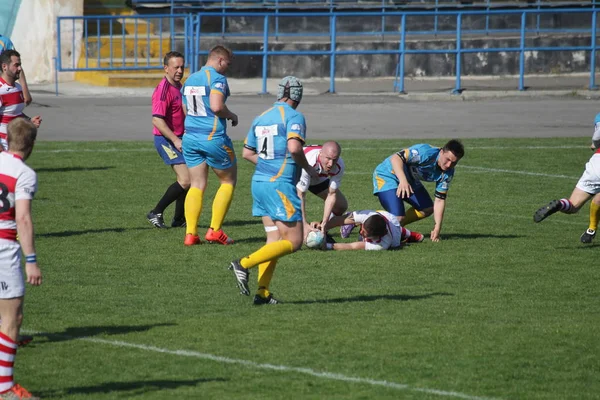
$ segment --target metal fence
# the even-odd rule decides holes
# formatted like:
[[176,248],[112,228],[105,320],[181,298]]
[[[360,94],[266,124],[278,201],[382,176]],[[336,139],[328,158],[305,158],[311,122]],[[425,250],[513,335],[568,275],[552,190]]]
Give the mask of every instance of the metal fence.
[[[202,19],[207,18],[256,18],[262,21],[262,31],[258,33],[238,32],[237,35],[260,36],[262,40],[261,51],[236,50],[236,55],[257,56],[262,59],[262,92],[266,93],[269,58],[279,56],[329,56],[330,92],[335,93],[336,57],[346,55],[372,55],[385,54],[397,57],[396,79],[393,90],[405,92],[405,59],[408,54],[444,54],[455,56],[455,93],[461,92],[462,56],[471,53],[487,53],[510,52],[519,54],[519,90],[525,90],[525,54],[530,52],[582,51],[590,53],[590,72],[589,89],[596,88],[595,80],[597,41],[597,8],[575,8],[573,9],[533,10],[528,9],[494,10],[387,12],[362,12],[360,17],[395,18],[399,21],[394,30],[384,35],[395,35],[398,41],[398,49],[339,50],[337,45],[339,37],[345,34],[338,31],[338,20],[348,17],[356,17],[356,12],[284,13],[205,12],[195,14],[125,17],[104,16],[100,17],[58,17],[59,52],[56,71],[132,70],[161,69],[160,59],[150,58],[152,37],[156,41],[169,40],[173,49],[178,42],[184,48],[187,65],[191,72],[198,71],[200,58],[208,55],[208,50],[202,49],[202,39],[216,35],[226,37],[230,34],[202,32]],[[590,16],[589,23],[579,26],[576,31],[590,37],[590,44],[583,46],[536,47],[528,45],[526,41],[528,34],[537,34],[544,30],[533,22],[540,16],[561,13],[561,15],[583,13]],[[328,32],[302,32],[307,39],[326,36],[329,50],[300,50],[290,51],[273,49],[273,39],[284,35],[273,28],[273,22],[288,18],[328,18]],[[509,15],[519,20],[518,27],[493,32],[518,32],[519,46],[490,48],[486,47],[464,48],[462,44],[465,34],[483,34],[491,32],[463,28],[465,18],[482,17],[492,18],[497,15]],[[448,41],[454,39],[454,45],[446,49],[410,49],[407,45],[407,36],[415,34],[438,34],[442,31],[410,30],[406,18],[427,17],[454,21],[455,29],[443,31]],[[60,43],[70,43],[72,53],[76,45],[74,34],[71,42],[65,41],[60,29],[77,22],[83,23],[84,39],[82,44],[84,57],[76,65],[74,56],[70,65],[65,65],[62,56],[65,52]],[[146,55],[137,52],[130,57],[125,52],[125,39],[143,42],[142,49],[147,46]],[[155,32],[151,35],[149,30],[141,35],[136,27],[149,20],[166,21],[153,23]],[[133,24],[133,36],[126,33],[125,23]],[[102,35],[101,22],[109,27],[108,34]],[[96,47],[89,45],[96,42]],[[120,51],[114,52],[120,46]]]
[[595,5],[600,2],[595,0],[472,0],[130,0],[130,4],[135,8],[155,7],[169,8],[172,13],[179,11],[193,11],[199,9],[207,10],[211,8],[231,9],[256,8],[269,8],[275,10],[280,8],[284,11],[293,8],[307,8],[335,10],[341,8],[359,8],[363,9],[374,8],[400,10],[414,8],[431,8],[440,9],[452,7],[473,8],[495,8],[499,7],[512,8],[524,6],[528,7],[581,6],[586,7]]

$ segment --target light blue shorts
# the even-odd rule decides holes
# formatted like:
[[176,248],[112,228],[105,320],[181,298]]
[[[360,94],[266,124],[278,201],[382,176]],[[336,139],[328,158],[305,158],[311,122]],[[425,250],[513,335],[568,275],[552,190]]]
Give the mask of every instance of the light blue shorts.
[[197,166],[205,162],[211,167],[217,169],[228,169],[236,164],[236,157],[231,139],[227,136],[214,137],[209,141],[207,135],[198,135],[187,133],[183,137],[182,143],[183,155],[186,163],[189,168]]
[[253,204],[252,211],[253,216],[259,217],[268,216],[273,220],[288,222],[302,221],[301,206],[301,201],[297,194],[296,187],[292,183],[286,182],[272,182],[256,181],[252,180],[252,187]]

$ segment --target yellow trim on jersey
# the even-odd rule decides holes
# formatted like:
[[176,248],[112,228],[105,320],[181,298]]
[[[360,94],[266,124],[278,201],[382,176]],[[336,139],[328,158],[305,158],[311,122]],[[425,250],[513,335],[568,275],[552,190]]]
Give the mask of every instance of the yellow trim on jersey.
[[295,214],[296,210],[292,204],[289,200],[283,193],[278,190],[276,190],[282,201],[285,209],[286,210],[287,218],[289,219]]
[[217,116],[214,116],[214,121],[213,128],[210,134],[209,135],[207,140],[212,140],[212,138],[213,136],[216,131],[217,127],[217,123],[219,119]]
[[284,170],[287,163],[287,152],[286,150],[286,155],[283,162],[281,167],[277,174],[270,179],[270,182],[273,182],[279,178],[282,174]]
[[287,138],[288,140],[293,139],[297,139],[304,143],[305,141],[301,136],[295,133],[292,132],[287,134]]
[[211,89],[211,90],[209,94],[215,93],[224,96],[224,94],[220,91],[215,89]]
[[272,107],[270,108],[261,114],[259,115],[262,116],[266,114],[272,110],[273,110],[274,107]]
[[233,149],[232,149],[227,146],[223,145],[222,147],[227,153],[229,157],[231,162],[233,162],[235,158],[235,154]]
[[285,110],[283,106],[279,106],[278,108],[280,112],[283,124],[285,125]]
[[375,178],[376,181],[378,186],[378,190],[379,190],[384,186],[385,182],[385,180],[376,175]]
[[210,71],[207,69],[204,70],[204,71],[206,75],[208,80],[209,86],[210,88],[211,82]]

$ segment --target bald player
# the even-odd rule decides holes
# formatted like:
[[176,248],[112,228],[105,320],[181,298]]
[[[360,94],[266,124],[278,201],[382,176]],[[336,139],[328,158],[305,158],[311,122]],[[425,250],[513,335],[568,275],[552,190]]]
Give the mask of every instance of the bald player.
[[[341,216],[348,208],[348,201],[340,190],[341,181],[344,174],[345,165],[341,157],[341,146],[336,141],[328,141],[321,146],[315,145],[307,146],[303,148],[308,163],[318,172],[318,176],[313,178],[303,169],[300,179],[296,186],[301,202],[302,215],[305,226],[308,224],[305,209],[305,197],[307,190],[325,201],[321,222],[313,225],[318,225],[325,234],[325,225],[332,216]],[[305,229],[306,233],[309,229]]]

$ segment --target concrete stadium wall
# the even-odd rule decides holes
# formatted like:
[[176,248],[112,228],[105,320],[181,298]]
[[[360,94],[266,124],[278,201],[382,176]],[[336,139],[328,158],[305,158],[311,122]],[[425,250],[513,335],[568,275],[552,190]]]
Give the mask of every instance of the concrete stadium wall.
[[[346,16],[338,17],[336,27],[338,32],[381,32],[382,20],[385,25],[385,32],[400,32],[401,16],[387,16],[383,19],[379,16],[364,16],[357,12],[357,16]],[[521,24],[521,16],[517,14],[496,14],[487,18],[482,15],[463,15],[462,20],[462,26],[463,32],[469,30],[483,30],[487,28],[491,30],[512,29],[519,29]],[[282,33],[291,33],[300,35],[304,32],[309,32],[329,34],[329,17],[280,17],[278,31]],[[540,14],[539,23],[539,29],[567,29],[591,27],[592,13],[574,13],[572,14]],[[226,32],[232,34],[241,33],[249,33],[262,34],[264,17],[227,17],[226,22]],[[406,16],[407,31],[426,31],[433,30],[435,26],[435,18],[431,16]],[[206,16],[201,19],[202,28],[201,32],[221,32],[221,17]],[[437,31],[456,31],[456,15],[444,15],[437,18]],[[537,15],[529,14],[526,20],[526,28],[535,29],[538,25]],[[275,34],[275,19],[270,17],[270,33]]]
[[[381,30],[382,17],[350,16],[337,19],[337,50],[399,50],[399,38],[400,16],[385,17],[385,31],[390,32],[383,37],[374,35],[349,37],[340,36],[341,32],[375,32]],[[278,33],[294,33],[297,37],[274,37],[275,21],[270,21],[270,49],[287,51],[308,50],[326,51],[330,50],[328,17],[279,18]],[[467,30],[484,29],[513,29],[520,29],[520,15],[493,15],[486,21],[485,16],[463,16],[463,48],[495,48],[520,47],[519,34],[467,34]],[[589,72],[590,54],[584,51],[562,51],[558,52],[527,52],[525,72],[531,74]],[[398,59],[398,55],[345,55],[336,57],[336,77],[382,77],[395,75]],[[224,40],[209,36],[201,36],[200,48],[206,50],[218,43],[226,44],[234,50],[262,51],[263,17],[227,18],[226,31],[231,34],[253,33],[259,36],[253,38],[235,37]],[[482,52],[462,55],[462,75],[513,75],[519,73],[519,54],[509,52],[489,53]],[[329,77],[329,56],[269,56],[268,76],[283,76],[292,73],[305,77]],[[406,55],[405,62],[406,76],[424,77],[451,76],[455,74],[455,56],[451,54]],[[591,13],[572,14],[548,14],[540,16],[539,25],[535,15],[527,16],[527,29],[566,29],[591,27]],[[589,46],[591,42],[590,35],[580,34],[541,34],[527,33],[527,45],[531,47]],[[455,35],[424,35],[408,34],[407,39],[407,49],[455,49]],[[260,77],[262,73],[262,56],[236,56],[236,62],[232,65],[231,76],[243,78]],[[407,16],[407,31],[434,30],[434,17]],[[203,17],[201,30],[203,34],[221,32],[221,18]],[[437,30],[456,30],[456,16],[439,16],[437,23]],[[323,33],[322,37],[302,36],[302,32]],[[199,66],[205,61],[201,56]]]
[[[582,51],[562,51],[558,52],[525,52],[525,70],[527,74],[547,74],[583,72],[589,72],[590,53]],[[395,75],[398,59],[397,55],[346,55],[336,56],[336,77],[346,78],[363,77],[383,77]],[[519,73],[519,53],[503,52],[486,53],[480,52],[462,55],[462,75],[514,75]],[[313,77],[328,77],[330,65],[329,56],[282,56],[269,56],[268,69],[268,76],[284,76],[292,73],[306,78]],[[417,54],[405,56],[405,72],[407,77],[422,77],[451,76],[455,74],[455,54]],[[232,77],[243,78],[261,77],[262,72],[262,56],[237,56],[229,73]],[[572,36],[557,37],[538,37],[528,40],[528,45],[538,47],[579,46],[590,46],[590,37]],[[462,40],[462,48],[494,48],[519,47],[520,38],[479,38]],[[337,50],[358,50],[375,49],[398,50],[399,45],[398,41],[371,41],[367,43],[338,43]],[[407,49],[454,49],[454,39],[430,39],[407,42]],[[281,43],[271,46],[271,50],[282,51],[314,50],[327,51],[331,48],[329,43]],[[262,51],[261,43],[229,42],[228,45],[234,50]],[[203,46],[209,48],[222,41],[203,41]],[[201,57],[199,66],[205,62]]]
[[[83,16],[83,0],[22,0],[16,19],[11,38],[22,57],[23,66],[29,83],[53,82],[54,78],[54,70],[53,57],[57,57],[57,34],[56,17],[61,16]],[[75,24],[75,52],[71,52],[72,29],[70,24],[66,24],[61,33],[63,42],[68,45],[62,47],[68,49],[62,56],[65,61],[71,63],[73,57],[77,63],[81,49],[82,24]],[[73,79],[73,73],[64,73],[60,75],[61,79],[67,81]]]

